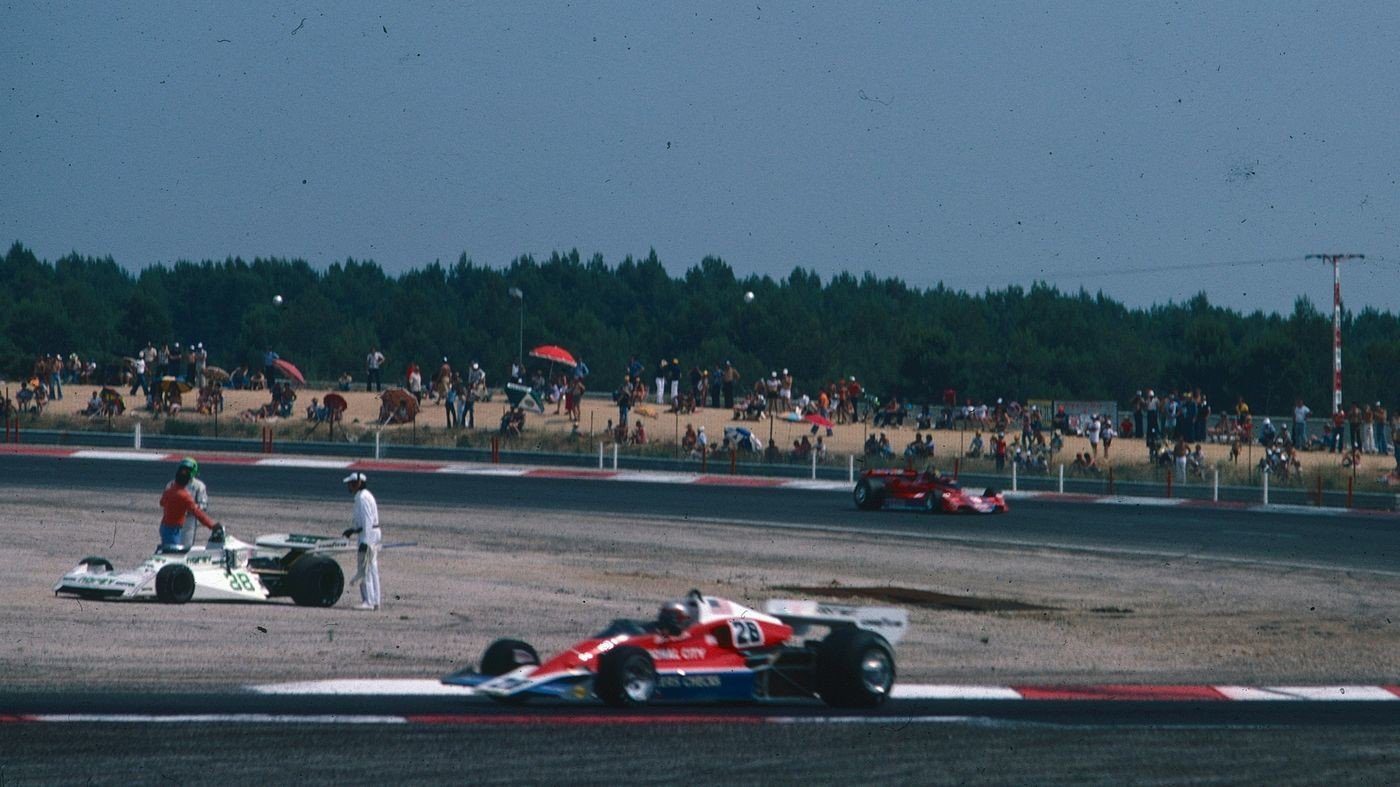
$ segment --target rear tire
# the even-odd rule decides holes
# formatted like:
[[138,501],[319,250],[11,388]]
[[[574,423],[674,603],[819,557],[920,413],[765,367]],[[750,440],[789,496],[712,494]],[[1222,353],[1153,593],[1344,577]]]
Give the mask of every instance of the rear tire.
[[607,705],[619,708],[637,707],[647,704],[656,693],[657,677],[653,660],[645,650],[634,646],[621,646],[607,652],[599,660],[594,685],[594,693]]
[[997,489],[989,487],[984,490],[983,497],[986,498],[991,498],[1001,493]]
[[481,674],[494,677],[506,674],[522,666],[533,665],[537,666],[541,663],[536,650],[526,642],[512,639],[500,639],[492,643],[485,651],[481,660],[480,670]]
[[163,603],[176,604],[184,604],[192,599],[195,589],[196,582],[192,572],[185,564],[168,564],[160,569],[156,576],[155,584],[157,599]]
[[888,698],[896,677],[893,650],[887,641],[876,633],[854,627],[843,627],[835,630],[818,645],[816,669],[816,684],[822,700],[832,707],[845,708],[870,708],[879,706]]
[[333,606],[341,597],[344,587],[343,571],[334,559],[321,555],[306,555],[295,561],[288,571],[287,582],[293,602],[301,606],[328,607]]
[[853,498],[857,507],[862,510],[876,510],[882,506],[884,495],[884,485],[881,481],[862,478],[857,484],[853,492]]

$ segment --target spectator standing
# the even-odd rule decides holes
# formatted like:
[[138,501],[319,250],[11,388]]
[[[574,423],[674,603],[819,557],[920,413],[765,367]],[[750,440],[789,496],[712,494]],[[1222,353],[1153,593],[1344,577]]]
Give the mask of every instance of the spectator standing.
[[999,473],[1004,470],[1007,456],[1007,444],[1004,434],[998,433],[995,438],[993,444],[996,471]]
[[202,342],[199,342],[194,353],[194,384],[196,388],[203,388],[207,386],[206,372],[207,368],[208,354]]
[[51,355],[49,361],[49,378],[51,387],[52,397],[56,400],[63,400],[63,395],[62,378],[64,366],[64,361],[61,353]]
[[1293,443],[1300,447],[1307,446],[1307,418],[1312,412],[1299,397],[1295,402],[1293,413]]
[[667,377],[667,382],[669,386],[669,398],[671,402],[675,402],[679,395],[679,390],[682,372],[679,359],[673,357],[668,368]]
[[664,404],[666,384],[667,379],[670,373],[669,363],[667,359],[662,358],[659,363],[655,379],[656,403],[659,405]]
[[277,371],[274,365],[276,361],[280,359],[279,355],[269,347],[264,353],[263,360],[265,384],[269,386],[277,379]]
[[1350,440],[1351,450],[1359,452],[1362,448],[1362,414],[1361,409],[1357,403],[1353,402],[1347,413],[1347,420],[1350,432]]
[[148,400],[150,399],[150,388],[147,377],[147,366],[143,354],[139,354],[132,362],[133,374],[132,384],[129,391],[129,395],[135,395],[139,389]]
[[1102,423],[1098,415],[1096,414],[1091,417],[1087,426],[1085,432],[1090,444],[1093,456],[1097,457],[1099,453],[1099,445],[1101,437]]
[[1377,452],[1374,424],[1375,422],[1374,411],[1370,405],[1366,405],[1363,409],[1362,414],[1362,449],[1364,453],[1372,454]]
[[1108,459],[1112,442],[1117,435],[1110,418],[1104,417],[1101,428],[1101,438],[1103,445],[1103,454],[1105,459]]
[[376,392],[382,390],[382,367],[385,361],[385,357],[376,347],[372,347],[366,357],[367,376],[366,381],[366,392],[370,391],[372,386]]
[[1386,444],[1386,432],[1390,425],[1390,417],[1385,408],[1380,407],[1380,402],[1376,402],[1376,451],[1383,457],[1390,452],[1390,448]]
[[1137,390],[1129,405],[1132,407],[1132,416],[1134,428],[1134,434],[1140,436],[1144,434],[1144,415],[1145,401],[1142,390]]
[[722,390],[724,402],[724,407],[731,409],[734,407],[734,396],[735,386],[741,378],[740,374],[731,361],[726,360],[722,376]]
[[1160,437],[1161,433],[1159,429],[1159,409],[1161,404],[1159,400],[1152,389],[1148,389],[1146,393],[1145,411],[1146,421],[1146,430],[1145,434],[1154,437]]
[[350,584],[360,581],[361,603],[354,608],[361,610],[378,610],[381,604],[381,592],[378,560],[382,539],[376,499],[367,488],[367,476],[363,473],[355,472],[342,479],[353,497],[352,526],[343,531],[343,537],[356,536],[358,541],[357,554],[357,571]]
[[634,388],[630,377],[624,377],[621,386],[614,392],[614,400],[619,410],[619,427],[624,431],[628,424],[628,416],[633,403],[632,399]]
[[1333,413],[1331,421],[1332,426],[1331,441],[1330,449],[1335,453],[1341,453],[1343,449],[1344,429],[1346,422],[1346,416],[1343,410],[1339,408]]

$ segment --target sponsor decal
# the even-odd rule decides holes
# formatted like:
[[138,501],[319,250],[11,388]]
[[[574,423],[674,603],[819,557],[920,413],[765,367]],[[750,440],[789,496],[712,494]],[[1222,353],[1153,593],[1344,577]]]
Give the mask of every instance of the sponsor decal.
[[721,678],[716,675],[660,675],[658,679],[658,688],[717,688],[722,685]]

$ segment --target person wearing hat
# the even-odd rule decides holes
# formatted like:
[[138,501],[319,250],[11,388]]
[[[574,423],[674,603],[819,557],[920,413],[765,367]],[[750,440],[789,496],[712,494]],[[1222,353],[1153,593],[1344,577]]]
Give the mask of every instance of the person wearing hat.
[[183,530],[187,516],[192,516],[212,531],[211,539],[222,540],[223,528],[199,508],[188,488],[198,464],[192,459],[185,458],[178,464],[174,480],[167,485],[160,498],[162,516],[159,530],[161,547],[183,548]]
[[381,602],[380,583],[378,560],[381,542],[377,501],[367,487],[367,478],[364,473],[356,472],[348,475],[343,480],[354,499],[352,526],[342,532],[347,539],[353,535],[358,537],[357,571],[350,584],[360,580],[361,603],[355,608],[362,610],[377,610]]
[[[199,467],[197,461],[191,457],[186,457],[181,460],[181,465],[190,468],[190,479],[186,487],[190,493],[199,511],[208,512],[209,508],[207,487],[199,477]],[[188,513],[181,534],[181,544],[186,548],[192,547],[199,520],[192,513]]]

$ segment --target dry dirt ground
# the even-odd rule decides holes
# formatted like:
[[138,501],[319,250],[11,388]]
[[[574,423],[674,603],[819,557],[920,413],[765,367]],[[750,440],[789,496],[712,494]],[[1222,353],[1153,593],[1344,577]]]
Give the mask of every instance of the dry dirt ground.
[[[229,687],[257,682],[343,677],[435,677],[474,661],[489,642],[504,635],[525,638],[544,651],[561,648],[613,618],[651,616],[660,602],[694,588],[757,605],[786,585],[898,586],[978,598],[1010,600],[1052,608],[1012,613],[914,608],[911,633],[898,649],[902,681],[946,683],[1071,682],[1193,682],[1279,684],[1394,682],[1400,673],[1400,574],[1303,570],[1201,560],[1099,556],[1046,549],[1015,550],[899,537],[757,529],[735,525],[549,514],[523,511],[416,508],[381,500],[386,543],[418,542],[383,552],[384,609],[356,612],[354,589],[333,609],[302,609],[289,604],[184,604],[82,601],[52,596],[51,585],[83,555],[104,555],[123,569],[141,561],[156,541],[150,493],[55,500],[50,494],[12,485],[0,501],[0,671],[8,688],[180,686],[187,689]],[[350,509],[302,502],[224,498],[216,501],[216,514],[247,541],[261,532],[338,533]]]
[[[678,417],[654,402],[633,410],[633,419],[641,418],[650,441],[676,445],[688,424],[705,428],[714,443],[721,441],[725,425],[744,425],[767,441],[770,435],[784,450],[809,432],[810,424],[784,421],[734,422],[728,409],[703,409]],[[610,420],[618,419],[617,408],[606,398],[585,398],[579,427],[590,445],[595,447]],[[376,422],[380,406],[379,394],[356,389],[343,394],[349,406],[344,419],[354,429]],[[869,426],[858,424],[835,426],[831,437],[823,436],[832,455],[860,454]],[[1142,440],[1119,440],[1113,444],[1112,454],[1099,457],[1102,465],[1144,464],[1148,458]],[[266,391],[226,391],[225,419],[235,417],[242,411],[261,407],[270,399]],[[532,432],[547,431],[568,435],[571,425],[566,415],[554,415],[554,405],[547,405],[545,415],[528,415],[526,440]],[[973,432],[934,431],[936,447],[944,462],[962,453]],[[492,401],[476,404],[476,429],[495,429],[506,406],[505,396],[497,391]],[[71,414],[85,407],[91,389],[72,385],[65,400],[52,404],[45,414]],[[1374,479],[1395,468],[1393,456],[1365,455],[1357,475],[1362,479]],[[1341,455],[1310,451],[1299,456],[1308,476],[1318,469],[1341,468]],[[425,398],[418,425],[438,432],[446,427],[444,407]],[[304,425],[304,408],[314,399],[322,399],[329,389],[297,388],[296,417],[287,420]],[[897,452],[901,452],[917,432],[911,418],[903,428],[883,428],[874,431],[887,433]],[[1087,438],[1069,437],[1060,456],[1069,463],[1075,453],[1090,450]],[[1205,444],[1203,449],[1210,463],[1228,462],[1229,445]],[[116,429],[129,430],[138,418],[149,427],[150,415],[132,410],[115,421]],[[406,442],[412,426],[386,426],[387,439]],[[1248,467],[1263,455],[1260,446],[1252,446],[1239,457],[1239,466]],[[175,416],[182,420],[210,419],[190,411]],[[325,439],[325,428],[312,433],[311,439]],[[193,404],[193,394],[186,394],[186,404]],[[136,404],[139,397],[127,397],[128,404]],[[269,423],[285,423],[275,417]]]

